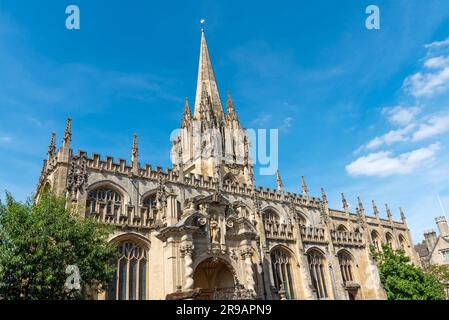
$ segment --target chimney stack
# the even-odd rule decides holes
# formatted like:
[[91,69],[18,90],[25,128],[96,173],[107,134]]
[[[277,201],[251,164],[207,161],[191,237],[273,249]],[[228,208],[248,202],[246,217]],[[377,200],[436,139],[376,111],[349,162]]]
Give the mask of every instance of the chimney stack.
[[435,220],[439,230],[440,236],[445,237],[449,236],[449,229],[447,221],[445,217],[444,216],[440,216],[440,217],[435,218]]
[[436,243],[437,239],[437,235],[435,231],[433,230],[429,230],[431,231],[426,231],[424,234],[426,244],[429,251],[430,252],[432,251]]

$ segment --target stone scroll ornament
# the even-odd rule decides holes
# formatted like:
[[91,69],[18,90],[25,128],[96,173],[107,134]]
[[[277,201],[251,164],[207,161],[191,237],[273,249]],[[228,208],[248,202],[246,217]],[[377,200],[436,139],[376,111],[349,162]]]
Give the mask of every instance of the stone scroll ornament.
[[83,193],[86,191],[88,182],[87,161],[86,155],[82,155],[80,156],[76,156],[72,158],[69,169],[67,181],[67,189],[71,194],[75,194],[77,192]]

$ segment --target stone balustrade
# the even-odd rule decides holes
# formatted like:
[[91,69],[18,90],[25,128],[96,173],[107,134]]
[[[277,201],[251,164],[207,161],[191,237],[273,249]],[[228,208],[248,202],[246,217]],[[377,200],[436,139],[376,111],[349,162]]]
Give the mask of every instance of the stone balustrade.
[[303,242],[308,242],[323,243],[327,242],[327,240],[325,234],[325,229],[323,228],[308,226],[301,225],[300,227],[300,231]]
[[358,232],[354,232],[335,230],[331,230],[331,234],[332,242],[336,244],[347,245],[363,245],[363,236],[362,234]]

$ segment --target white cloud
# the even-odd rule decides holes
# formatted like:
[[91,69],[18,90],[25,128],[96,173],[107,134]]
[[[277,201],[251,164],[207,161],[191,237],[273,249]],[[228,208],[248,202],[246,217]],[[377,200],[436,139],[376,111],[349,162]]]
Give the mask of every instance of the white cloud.
[[447,132],[449,129],[449,114],[444,115],[433,115],[424,122],[420,124],[417,130],[413,134],[413,141],[419,141],[425,139]]
[[404,82],[404,86],[410,94],[416,97],[428,97],[443,92],[449,88],[449,66],[434,73],[423,73],[419,72],[407,78]]
[[447,46],[449,46],[449,38],[445,39],[447,40],[440,41],[436,41],[425,45],[425,48],[430,49],[439,48]]
[[393,143],[400,142],[404,142],[410,140],[409,134],[413,129],[415,126],[412,124],[408,126],[407,127],[395,130],[392,130],[385,134],[374,138],[366,145],[366,149],[374,149],[379,147],[383,145],[392,145]]
[[396,125],[402,125],[400,126],[408,125],[415,117],[420,111],[420,107],[409,107],[397,106],[395,107],[387,108],[383,108],[382,110],[382,114],[385,114],[390,122]]
[[439,56],[438,57],[434,57],[430,58],[425,61],[424,66],[428,68],[443,68],[449,66],[449,57]]
[[418,168],[428,161],[432,160],[437,152],[441,147],[440,143],[435,143],[428,146],[395,156],[391,152],[385,151],[374,153],[372,153],[357,159],[353,162],[346,166],[347,173],[352,176],[377,176],[384,177],[399,174],[406,174],[411,173],[414,169]]

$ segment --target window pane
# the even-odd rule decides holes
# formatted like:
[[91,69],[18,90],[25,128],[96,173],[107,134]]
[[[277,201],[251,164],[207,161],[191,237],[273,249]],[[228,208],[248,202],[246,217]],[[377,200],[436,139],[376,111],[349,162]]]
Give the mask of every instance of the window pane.
[[136,288],[137,266],[137,262],[134,258],[130,263],[129,274],[129,300],[136,300]]
[[116,300],[116,290],[117,288],[116,284],[117,280],[117,270],[115,270],[113,274],[113,278],[112,278],[111,282],[108,287],[107,298],[109,300]]
[[142,300],[146,300],[146,273],[147,275],[146,268],[146,260],[142,260],[140,261],[139,280],[139,299]]
[[127,260],[123,259],[120,261],[119,268],[119,300],[126,300],[126,288],[127,264]]

